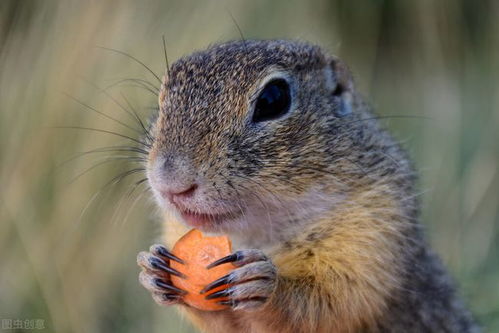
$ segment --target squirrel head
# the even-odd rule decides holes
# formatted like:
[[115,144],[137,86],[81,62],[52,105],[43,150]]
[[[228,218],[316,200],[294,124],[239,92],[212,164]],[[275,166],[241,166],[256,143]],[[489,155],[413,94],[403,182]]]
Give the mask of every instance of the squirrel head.
[[320,47],[300,42],[273,40],[269,41],[237,41],[220,44],[182,58],[175,62],[164,77],[159,98],[159,113],[151,128],[153,139],[147,168],[148,178],[156,198],[162,207],[174,212],[187,224],[205,231],[218,231],[230,233],[261,229],[270,223],[277,228],[327,209],[347,190],[342,169],[347,163],[352,147],[352,128],[342,126],[356,118],[357,99],[349,70],[338,58],[327,55]]

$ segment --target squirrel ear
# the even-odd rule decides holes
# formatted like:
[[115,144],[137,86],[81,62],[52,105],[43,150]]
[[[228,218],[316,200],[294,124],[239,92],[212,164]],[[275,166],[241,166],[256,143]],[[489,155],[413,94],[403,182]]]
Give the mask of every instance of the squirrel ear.
[[333,97],[338,100],[338,106],[333,112],[339,117],[344,117],[352,112],[353,94],[354,85],[353,84],[353,79],[350,71],[346,65],[340,59],[333,57],[329,62],[327,73],[327,78],[328,86]]

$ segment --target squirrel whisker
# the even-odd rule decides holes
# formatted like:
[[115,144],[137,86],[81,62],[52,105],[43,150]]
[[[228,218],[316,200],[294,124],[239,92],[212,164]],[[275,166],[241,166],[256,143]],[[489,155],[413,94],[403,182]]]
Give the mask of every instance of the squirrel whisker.
[[137,84],[137,85],[142,87],[153,93],[154,93],[156,97],[158,93],[159,95],[159,89],[149,81],[139,78],[121,78],[123,79],[118,79],[114,82],[103,88],[103,90],[107,91],[110,89],[120,85],[123,83],[128,82],[132,82]]
[[69,94],[63,92],[64,95],[84,107],[84,110],[89,110],[94,112],[102,116],[119,124],[126,128],[127,128],[139,134],[143,134],[142,132],[137,129],[130,126],[123,122],[100,111],[84,102]]
[[133,162],[139,162],[144,163],[145,161],[144,159],[135,157],[122,156],[119,156],[115,157],[110,157],[106,158],[86,169],[70,180],[69,184],[71,184],[77,181],[78,179],[92,170],[100,166],[111,162],[125,160]]
[[134,61],[143,67],[157,79],[159,83],[163,83],[162,82],[159,76],[154,73],[156,72],[153,71],[141,61],[135,57],[123,51],[106,47],[98,46],[97,47],[97,48],[117,53],[129,58],[130,59]]
[[60,129],[72,129],[85,130],[92,131],[109,134],[124,138],[139,144],[142,146],[149,148],[151,147],[151,145],[139,140],[126,135],[111,131],[102,129],[85,127],[75,126],[55,126],[51,128]]
[[[136,153],[140,155],[144,155],[147,156],[147,151],[141,149],[136,147],[130,146],[110,146],[108,147],[103,147],[90,150],[81,152],[65,160],[59,164],[56,168],[60,168],[70,162],[87,155],[94,154],[119,152],[120,153]],[[126,155],[132,157],[138,157],[135,155]]]

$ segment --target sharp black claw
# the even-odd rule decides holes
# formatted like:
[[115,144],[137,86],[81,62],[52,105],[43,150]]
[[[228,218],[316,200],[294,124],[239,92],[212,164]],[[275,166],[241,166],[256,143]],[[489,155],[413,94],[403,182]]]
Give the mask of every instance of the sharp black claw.
[[216,298],[225,297],[229,296],[232,292],[229,288],[223,290],[215,292],[206,296],[205,299],[209,300],[212,299]]
[[188,293],[187,292],[183,290],[173,286],[167,283],[160,279],[155,279],[154,282],[158,287],[169,290],[175,292],[180,295],[184,295]]
[[238,301],[232,300],[224,300],[216,302],[221,305],[235,306],[237,302]]
[[203,288],[200,292],[200,294],[203,294],[215,288],[225,284],[228,284],[231,279],[231,275],[230,273],[214,281]]
[[158,258],[151,258],[150,261],[150,263],[153,268],[161,270],[185,279],[186,277],[185,275],[172,268],[168,266],[167,265],[165,262]]
[[164,299],[170,301],[174,300],[178,300],[180,297],[179,295],[173,294],[168,294],[166,293],[162,295]]
[[207,266],[207,269],[209,269],[222,264],[226,263],[233,262],[237,261],[241,259],[241,254],[239,251],[219,259],[212,263]]
[[182,264],[185,264],[185,262],[181,259],[169,252],[166,248],[162,246],[158,246],[157,249],[158,254],[159,254],[170,259]]

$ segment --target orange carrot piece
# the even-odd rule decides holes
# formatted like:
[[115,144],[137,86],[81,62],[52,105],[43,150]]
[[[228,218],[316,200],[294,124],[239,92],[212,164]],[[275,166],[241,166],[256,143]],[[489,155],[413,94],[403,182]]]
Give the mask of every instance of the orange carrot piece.
[[227,306],[216,303],[225,298],[220,298],[209,300],[204,299],[206,295],[227,288],[227,285],[223,285],[216,288],[205,294],[200,294],[200,292],[206,285],[227,274],[235,268],[234,264],[228,263],[219,265],[207,270],[206,267],[216,260],[231,254],[231,243],[228,237],[224,236],[212,237],[204,237],[202,233],[197,229],[193,229],[179,239],[172,249],[172,253],[181,259],[186,263],[182,264],[170,260],[171,267],[184,274],[186,279],[171,275],[173,285],[188,292],[183,298],[184,302],[196,308],[207,311],[214,311],[226,309]]

